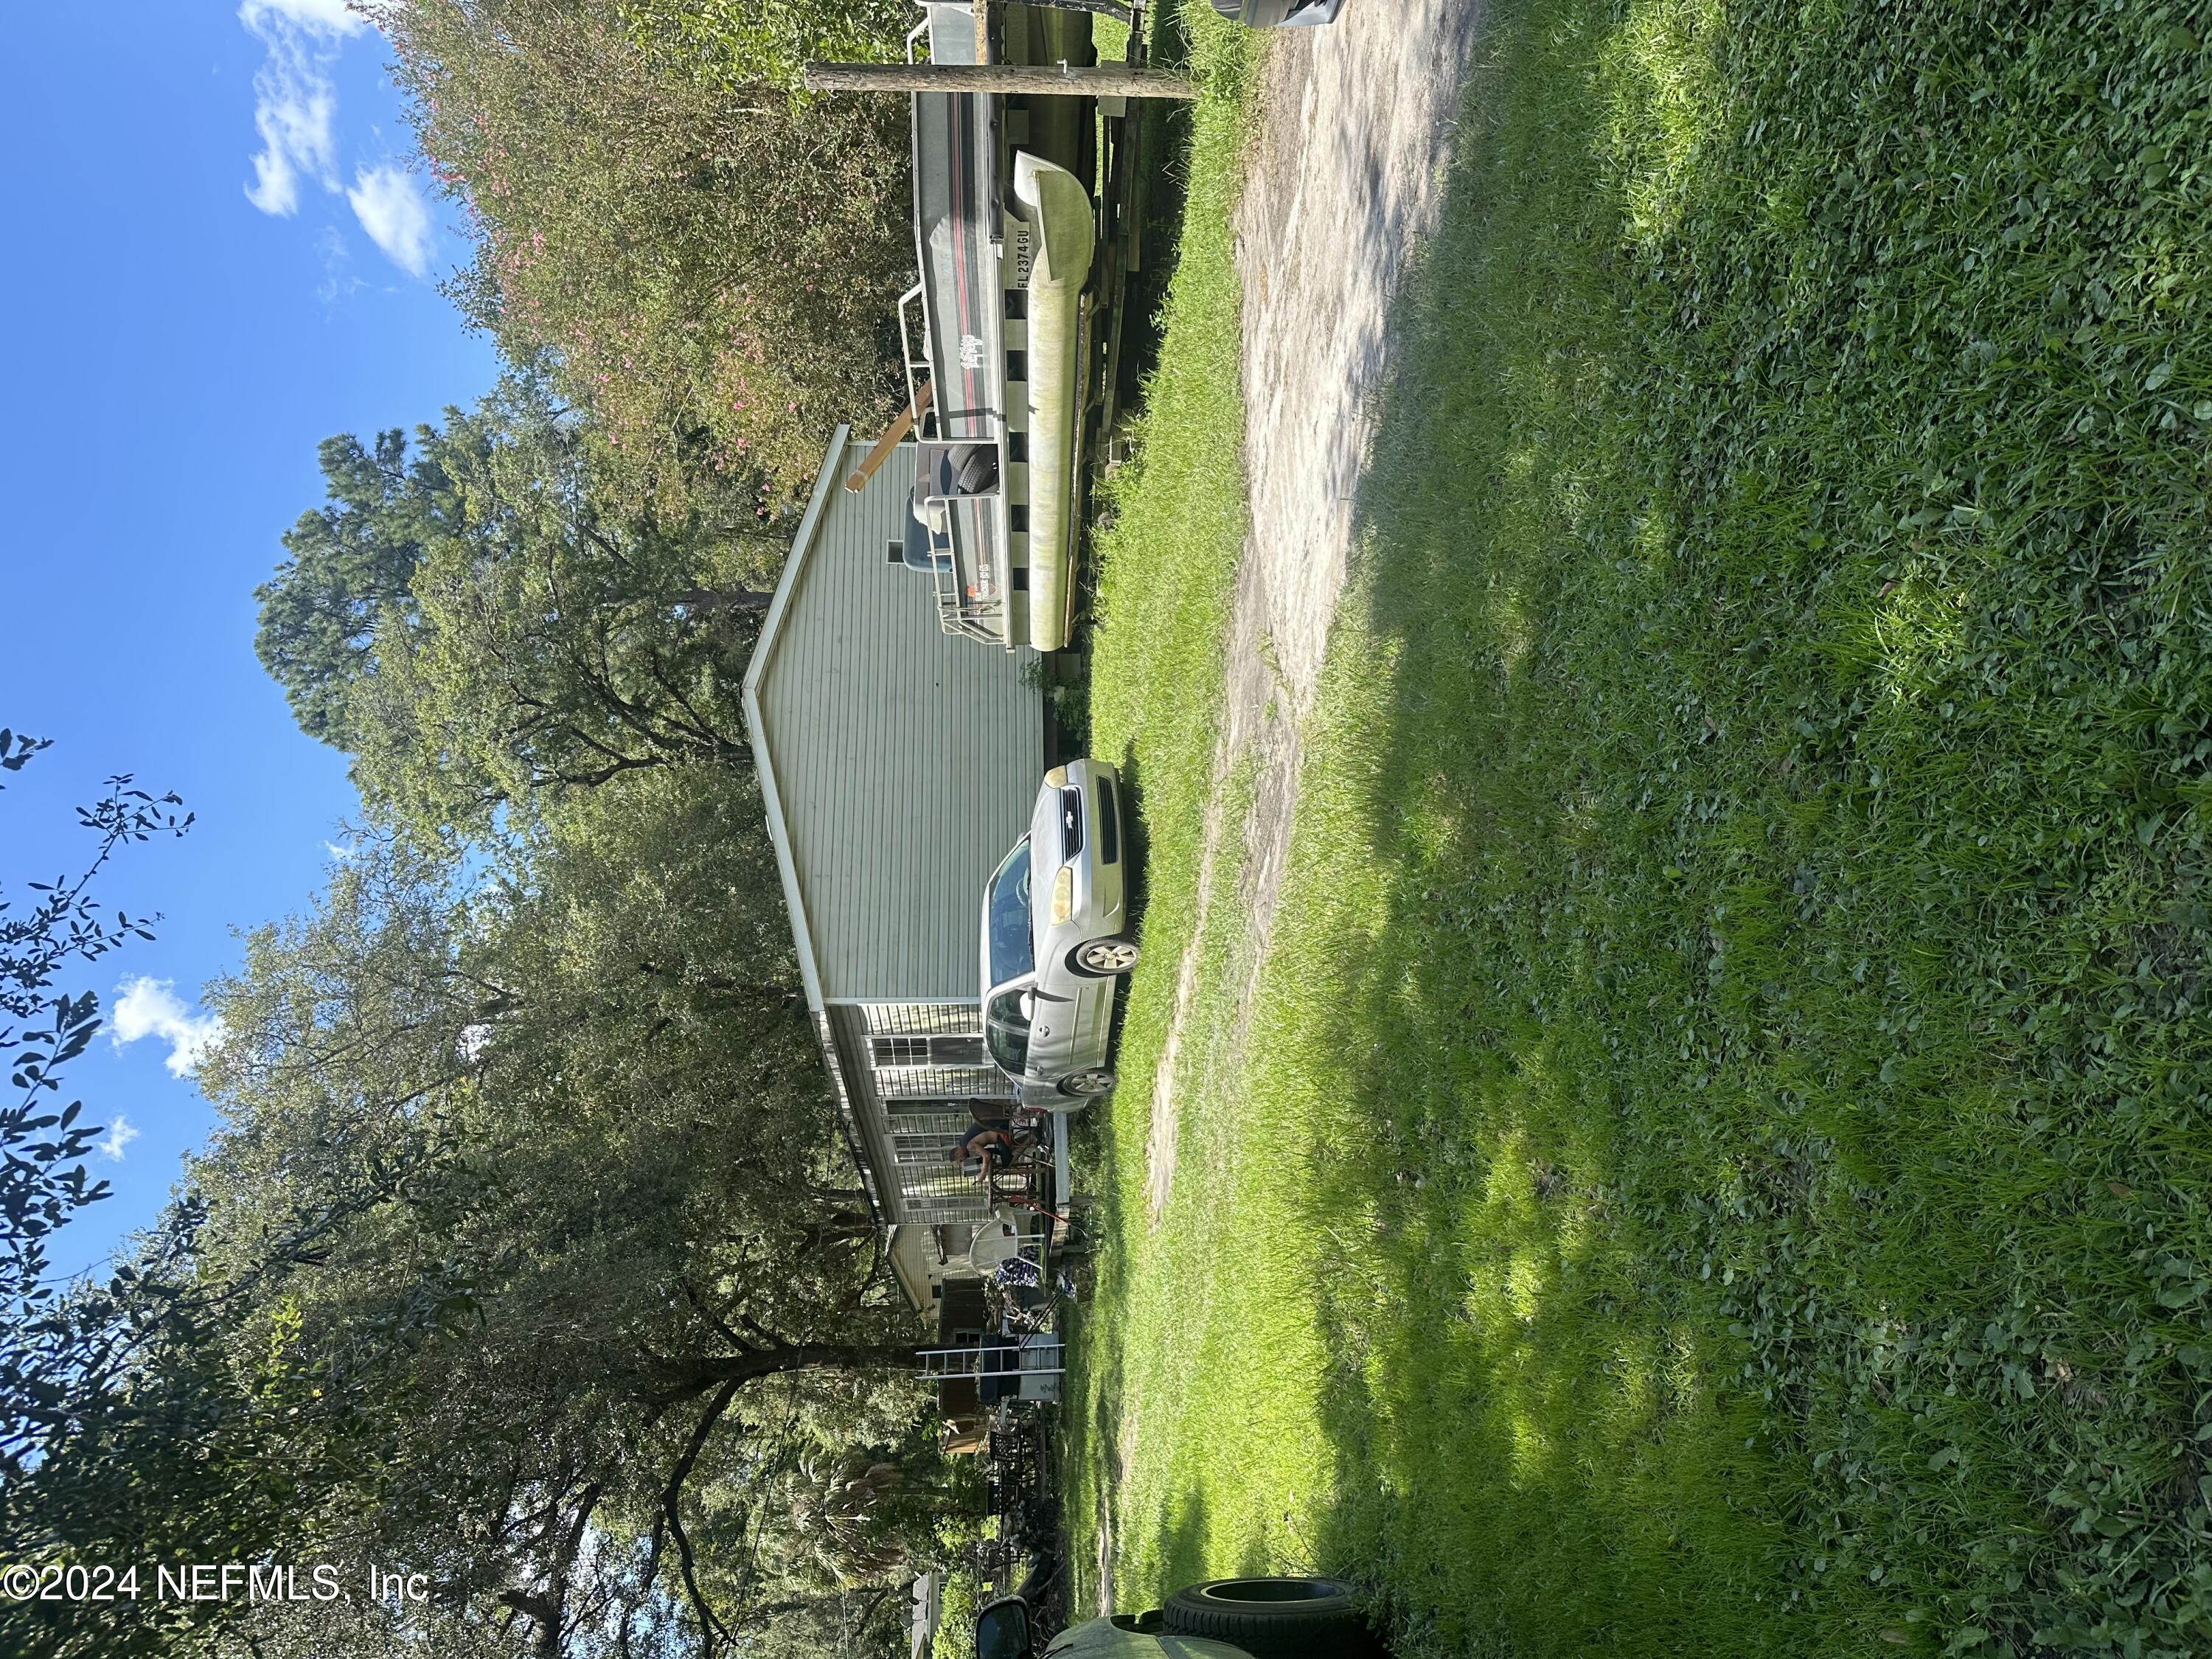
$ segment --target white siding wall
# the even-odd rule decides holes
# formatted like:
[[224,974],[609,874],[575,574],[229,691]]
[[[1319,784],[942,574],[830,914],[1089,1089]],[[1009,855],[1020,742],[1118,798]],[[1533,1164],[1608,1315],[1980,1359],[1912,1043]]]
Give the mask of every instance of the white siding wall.
[[[781,625],[757,672],[761,744],[769,751],[823,1000],[900,1001],[975,998],[981,889],[998,860],[1024,830],[1045,762],[1042,697],[1023,677],[1033,653],[1009,653],[945,635],[939,625],[928,578],[889,559],[912,485],[911,451],[902,447],[857,496],[834,484],[794,579]],[[866,447],[850,442],[838,472],[854,465]]]

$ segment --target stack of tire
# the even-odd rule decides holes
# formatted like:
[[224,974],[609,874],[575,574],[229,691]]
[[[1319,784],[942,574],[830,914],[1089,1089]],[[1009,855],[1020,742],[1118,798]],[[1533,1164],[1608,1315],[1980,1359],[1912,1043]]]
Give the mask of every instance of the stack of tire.
[[1355,1605],[1353,1588],[1338,1580],[1309,1577],[1225,1578],[1200,1583],[1174,1593],[1161,1609],[1159,1628],[1167,1634],[1208,1638],[1233,1644],[1258,1659],[1381,1659],[1384,1649]]

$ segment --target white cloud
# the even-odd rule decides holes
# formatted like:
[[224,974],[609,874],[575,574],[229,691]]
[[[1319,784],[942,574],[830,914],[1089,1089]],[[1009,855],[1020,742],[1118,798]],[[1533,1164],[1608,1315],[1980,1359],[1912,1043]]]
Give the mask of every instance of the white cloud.
[[337,36],[357,33],[366,27],[366,20],[359,14],[349,9],[345,0],[245,0],[240,14],[249,27],[256,27],[261,18],[275,16],[304,27],[315,28]]
[[323,263],[324,276],[316,289],[318,299],[327,308],[368,286],[362,279],[350,273],[350,255],[345,237],[335,225],[325,224],[317,234],[314,246]]
[[422,276],[428,270],[431,228],[428,209],[414,179],[399,167],[389,164],[357,172],[356,185],[346,195],[365,231],[389,258],[413,276]]
[[252,158],[256,178],[245,190],[249,200],[263,212],[283,217],[297,210],[301,177],[308,177],[331,191],[338,189],[333,131],[337,92],[328,72],[340,40],[367,27],[364,19],[345,9],[343,0],[244,0],[238,15],[242,23],[266,47],[267,56],[254,76],[255,124],[264,148]]
[[139,1130],[130,1123],[126,1116],[118,1113],[115,1118],[106,1139],[95,1144],[95,1150],[111,1160],[121,1162],[127,1145],[139,1137]]
[[118,1047],[152,1036],[170,1045],[167,1067],[175,1076],[185,1076],[222,1038],[222,1028],[218,1016],[192,1013],[174,994],[171,982],[141,976],[121,986],[112,1012],[112,1042]]

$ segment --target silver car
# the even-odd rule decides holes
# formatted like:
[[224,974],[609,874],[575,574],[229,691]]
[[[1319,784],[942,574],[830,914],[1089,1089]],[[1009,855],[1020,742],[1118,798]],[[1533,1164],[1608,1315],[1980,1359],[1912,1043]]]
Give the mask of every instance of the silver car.
[[986,1043],[992,1058],[1027,1103],[1064,1111],[1112,1091],[1116,1078],[1108,1062],[1115,982],[1136,965],[1139,947],[1126,937],[1126,848],[1119,780],[1112,766],[1082,758],[1046,773],[1027,834],[1006,856],[988,883],[982,903],[981,973]]

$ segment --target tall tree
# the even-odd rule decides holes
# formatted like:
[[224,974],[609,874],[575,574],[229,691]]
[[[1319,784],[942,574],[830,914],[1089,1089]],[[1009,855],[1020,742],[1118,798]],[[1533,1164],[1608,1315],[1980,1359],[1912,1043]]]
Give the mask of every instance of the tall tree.
[[611,504],[597,488],[577,421],[554,403],[542,376],[516,375],[471,411],[447,410],[444,426],[417,428],[411,457],[403,434],[386,431],[370,447],[342,436],[322,447],[328,501],[285,536],[288,559],[262,589],[258,652],[308,732],[351,752],[362,789],[422,829],[483,834],[506,807],[535,807],[537,796],[590,787],[628,772],[696,761],[742,767],[750,763],[737,689],[783,544],[741,496],[701,500],[678,522]]
[[[176,1221],[181,1265],[145,1268],[189,1318],[122,1317],[135,1354],[117,1387],[88,1406],[2,1514],[21,1559],[56,1559],[174,1538],[241,1483],[216,1534],[247,1558],[279,1550],[423,1572],[443,1615],[510,1632],[532,1654],[613,1650],[674,1619],[696,1651],[720,1648],[775,1605],[820,1594],[780,1567],[805,1552],[763,1539],[793,1525],[789,1474],[831,1447],[911,1458],[921,1394],[907,1370],[916,1332],[854,1198],[744,777],[674,768],[622,777],[520,836],[499,862],[444,860],[407,835],[368,834],[311,916],[250,936],[241,971],[209,992],[229,1035],[201,1075],[223,1119]],[[884,1525],[933,1486],[921,1472],[853,1535],[854,1561],[895,1559]],[[141,1622],[130,1641],[180,1640],[155,1610],[90,1615]],[[82,1627],[82,1650],[119,1651],[112,1624]],[[120,1285],[129,1308],[162,1295]]]
[[836,422],[888,411],[899,398],[896,298],[912,281],[906,108],[896,100],[801,100],[764,76],[795,81],[795,55],[812,45],[894,57],[908,21],[893,0],[821,0],[721,9],[709,27],[684,15],[690,9],[614,0],[374,0],[367,9],[393,46],[422,147],[438,178],[464,202],[478,238],[474,263],[449,291],[515,362],[548,353],[564,392],[594,417],[602,477],[621,500],[672,507],[711,480],[754,477],[778,508],[811,477]]
[[349,434],[332,436],[320,445],[319,459],[329,499],[323,507],[305,513],[282,540],[290,556],[275,580],[256,591],[262,609],[256,646],[264,666],[285,690],[297,722],[308,735],[344,749],[357,742],[352,705],[358,682],[374,672],[377,634],[389,617],[403,617],[412,609],[410,585],[430,544],[463,531],[465,514],[459,489],[443,465],[446,436],[424,428],[424,443],[410,460],[403,432],[385,430],[368,446]]
[[872,1370],[901,1364],[912,1337],[866,1239],[820,1224],[849,1201],[811,1038],[793,988],[788,949],[745,817],[758,809],[723,778],[674,771],[613,786],[531,844],[527,874],[458,896],[396,841],[366,847],[343,880],[373,902],[328,904],[308,927],[254,941],[246,974],[213,995],[237,1033],[210,1081],[230,1125],[200,1174],[211,1199],[210,1257],[244,1267],[264,1237],[295,1232],[305,1212],[344,1218],[283,1281],[305,1352],[337,1356],[414,1308],[441,1316],[440,1334],[404,1357],[418,1399],[374,1522],[390,1548],[431,1566],[447,1594],[494,1598],[549,1632],[567,1627],[629,1581],[579,1553],[603,1531],[641,1540],[630,1577],[693,1599],[702,1630],[716,1620],[698,1577],[695,1480],[726,1459],[719,1437],[746,1387],[817,1367]]

